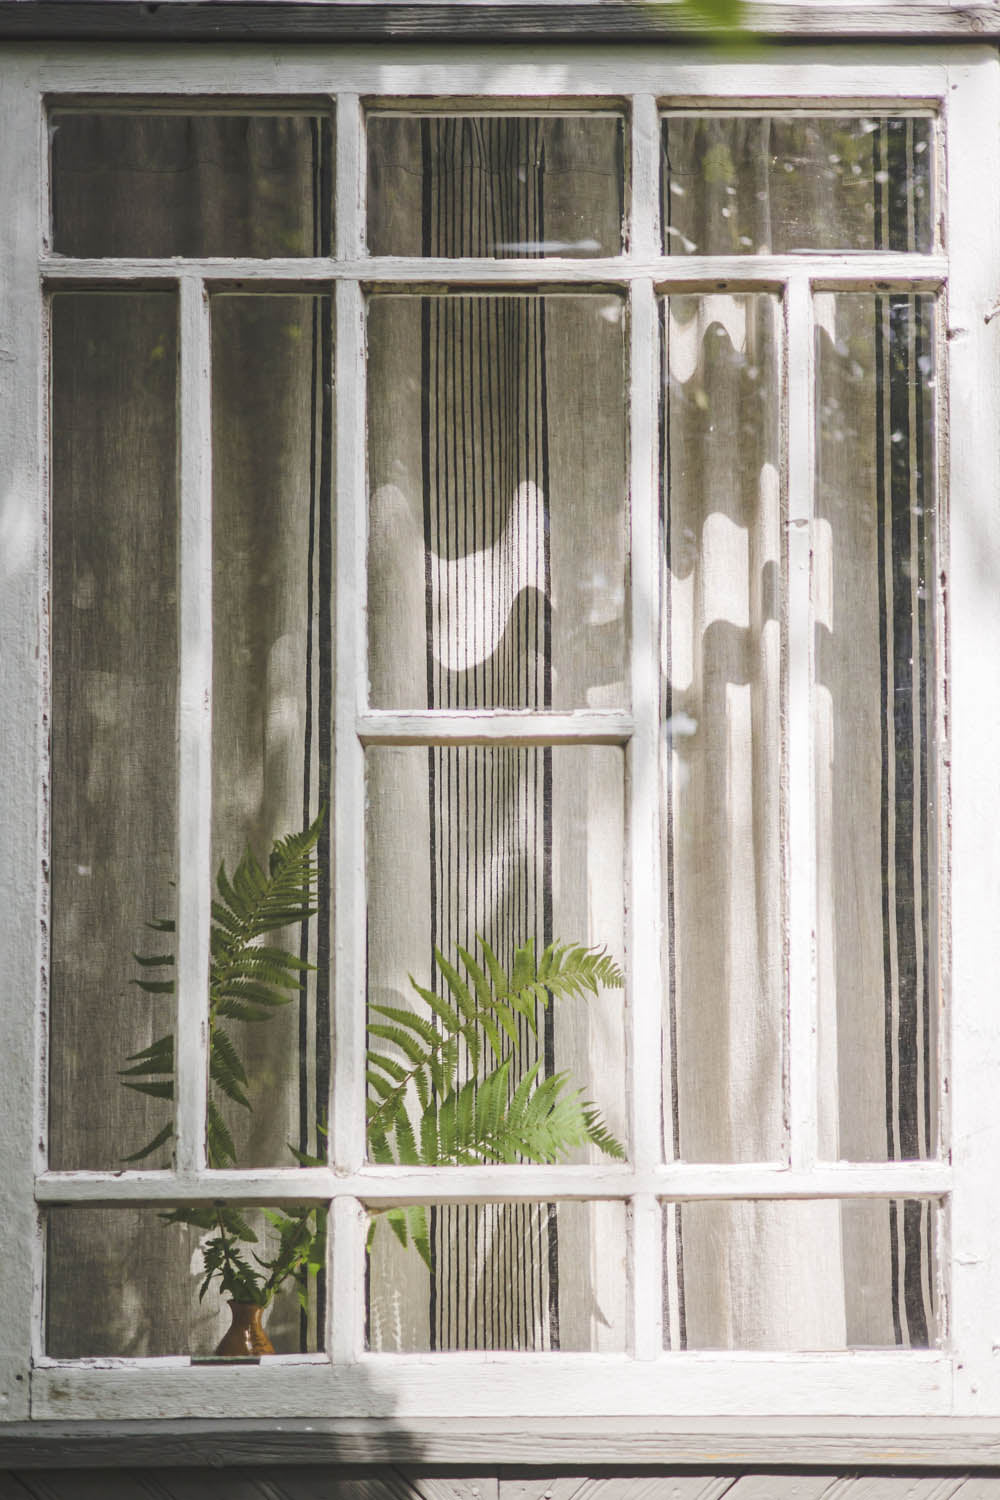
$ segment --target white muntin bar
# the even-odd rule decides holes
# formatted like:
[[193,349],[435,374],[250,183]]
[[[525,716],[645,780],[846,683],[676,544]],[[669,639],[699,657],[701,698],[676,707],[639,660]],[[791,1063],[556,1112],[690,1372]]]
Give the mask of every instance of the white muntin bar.
[[787,840],[786,860],[788,941],[788,1108],[792,1168],[807,1169],[816,1161],[818,1141],[818,1093],[814,811],[813,796],[811,541],[813,480],[814,376],[812,294],[808,273],[803,271],[789,281],[785,302],[787,353],[784,418],[787,441],[787,683],[785,793]]
[[[478,293],[485,284],[501,290],[528,290],[540,285],[576,292],[652,278],[660,289],[681,285],[689,290],[717,290],[721,281],[727,290],[775,290],[800,269],[807,267],[817,288],[936,290],[946,278],[948,264],[942,256],[893,253],[820,252],[778,256],[662,256],[658,243],[615,258],[467,259],[363,257],[357,248],[339,258],[193,259],[182,263],[184,270],[225,289],[252,280],[257,290],[295,291],[316,282],[361,281],[366,287],[393,288],[405,293],[438,288],[460,292],[465,284]],[[175,284],[181,262],[164,259],[83,259],[43,257],[38,266],[45,281],[85,286],[124,280],[152,287]],[[632,180],[633,238],[658,233],[658,186],[644,185],[642,192],[656,191],[657,199],[652,205],[639,202],[639,184]],[[338,222],[337,235],[360,232]],[[355,212],[356,204],[351,198],[338,212]]]
[[177,1015],[175,1058],[176,1162],[180,1171],[196,1171],[206,1166],[206,1117],[208,1066],[208,1018],[207,1009],[211,898],[211,732],[212,648],[210,321],[206,290],[198,276],[184,275],[180,282],[180,372],[179,627],[180,631],[178,808],[176,943]]
[[[662,1159],[662,1024],[659,759],[660,733],[659,609],[660,557],[658,489],[659,483],[659,402],[657,304],[651,276],[632,282],[629,313],[631,664],[631,689],[635,731],[627,747],[629,826],[627,887],[629,1114],[632,1159],[640,1172],[654,1168]],[[662,1212],[656,1198],[647,1192],[632,1199],[630,1207],[630,1348],[635,1358],[648,1362],[662,1354]],[[659,254],[659,112],[652,94],[635,96],[631,115],[630,254],[642,260]]]
[[339,1196],[332,1202],[329,1220],[331,1250],[329,1262],[331,1268],[326,1303],[326,1348],[335,1365],[355,1364],[365,1352],[365,1276],[367,1219],[361,1204],[353,1196]]
[[[630,324],[631,509],[632,695],[635,732],[627,748],[629,819],[627,894],[629,1077],[631,1088],[629,1122],[632,1156],[638,1170],[646,1171],[662,1161],[662,1012],[661,952],[659,755],[660,737],[659,665],[659,594],[657,308],[651,280],[633,285]],[[658,1207],[649,1199],[633,1204],[631,1288],[632,1345],[638,1358],[649,1359],[661,1353],[662,1254]]]
[[366,1165],[353,1173],[326,1168],[219,1171],[210,1175],[161,1172],[50,1172],[37,1179],[36,1198],[44,1204],[159,1204],[222,1199],[235,1202],[323,1201],[344,1198],[385,1205],[435,1201],[488,1202],[616,1200],[641,1197],[660,1200],[726,1199],[937,1198],[946,1195],[952,1187],[952,1170],[945,1162],[931,1161],[821,1165],[802,1172],[772,1163],[700,1165],[680,1163],[640,1170],[622,1164],[568,1165],[500,1165],[420,1167]]
[[336,173],[335,240],[337,257],[340,261],[353,262],[365,254],[365,199],[367,186],[363,112],[358,94],[349,92],[338,94],[336,105]]
[[631,152],[628,202],[631,222],[629,240],[630,259],[633,263],[654,262],[662,259],[660,224],[660,115],[655,96],[649,92],[633,96],[631,119]]
[[529,710],[503,712],[418,710],[413,712],[369,711],[358,720],[358,732],[363,743],[369,745],[483,744],[514,743],[533,745],[573,744],[626,744],[635,730],[632,713],[609,710],[540,713]]
[[336,470],[337,482],[335,747],[333,805],[335,865],[334,1018],[335,1044],[331,1108],[333,1160],[341,1170],[353,1171],[363,1162],[365,1152],[364,1101],[366,938],[364,824],[364,750],[357,730],[366,684],[365,587],[366,512],[364,309],[360,288],[347,282],[337,286],[336,375]]

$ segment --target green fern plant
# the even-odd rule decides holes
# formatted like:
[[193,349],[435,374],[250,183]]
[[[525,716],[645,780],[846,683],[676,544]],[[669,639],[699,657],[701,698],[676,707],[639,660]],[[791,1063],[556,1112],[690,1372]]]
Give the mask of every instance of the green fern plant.
[[[516,949],[509,973],[484,938],[477,939],[483,962],[459,945],[455,965],[434,949],[440,992],[409,979],[416,999],[413,1010],[373,1003],[369,1022],[367,1132],[369,1156],[376,1164],[435,1165],[556,1161],[588,1142],[617,1159],[625,1154],[598,1111],[563,1071],[543,1078],[538,1060],[518,1077],[519,1054],[528,1033],[537,1038],[540,1015],[550,1003],[583,998],[623,984],[621,970],[603,949],[552,943],[536,958],[532,940]],[[308,830],[275,841],[265,871],[248,846],[231,879],[221,864],[212,909],[209,985],[209,1081],[207,1155],[210,1168],[234,1167],[238,1153],[221,1108],[223,1100],[251,1112],[251,1082],[229,1023],[262,1024],[297,997],[312,966],[268,935],[312,918],[316,869],[314,852],[325,816],[322,812]],[[309,1277],[324,1265],[327,1210],[316,1204],[264,1211],[279,1239],[271,1260],[243,1248],[260,1242],[241,1210],[223,1202],[180,1207],[160,1216],[168,1223],[186,1223],[204,1231],[201,1298],[215,1280],[232,1300],[266,1305],[290,1277],[305,1307]],[[174,1037],[169,1033],[128,1058],[121,1075],[125,1087],[166,1100],[174,1099]],[[429,1268],[431,1253],[425,1210],[419,1205],[382,1211],[404,1247],[412,1243]],[[144,974],[135,983],[150,996],[173,996],[175,979],[150,975],[173,968],[174,954],[134,955]],[[173,1139],[170,1123],[125,1160],[143,1161]],[[288,1147],[302,1166],[325,1165],[325,1161]],[[174,933],[174,921],[158,920],[147,924],[158,933]],[[369,1246],[379,1219],[373,1215]]]
[[[372,1003],[369,1036],[377,1040],[367,1051],[367,1133],[369,1152],[375,1163],[434,1166],[525,1161],[545,1164],[565,1158],[571,1149],[591,1143],[611,1157],[623,1158],[623,1148],[607,1127],[596,1107],[574,1088],[566,1071],[540,1078],[541,1059],[517,1079],[517,1059],[527,1031],[537,1037],[540,1013],[551,1002],[599,994],[601,987],[621,987],[622,971],[603,949],[551,943],[536,960],[533,940],[516,949],[510,973],[504,970],[491,946],[479,935],[482,964],[462,946],[456,946],[457,964],[452,965],[438,948],[434,950],[435,963],[444,983],[439,993],[408,979],[422,1006],[417,1011]],[[385,1210],[390,1225],[404,1247],[411,1241],[430,1269],[431,1255],[426,1215],[421,1205]],[[373,1216],[369,1244],[378,1220]]]
[[[215,1170],[236,1165],[237,1151],[220,1103],[224,1099],[250,1113],[249,1078],[229,1026],[233,1022],[258,1025],[298,997],[311,966],[295,952],[265,939],[282,929],[305,922],[315,914],[314,891],[317,875],[314,852],[326,816],[323,810],[307,830],[275,840],[265,870],[248,845],[231,878],[222,862],[216,877],[216,897],[212,902],[209,977],[209,1092],[207,1104],[207,1164]],[[160,1216],[168,1223],[186,1223],[212,1234],[202,1245],[204,1271],[200,1297],[217,1277],[221,1291],[236,1300],[266,1305],[289,1277],[297,1283],[300,1300],[305,1304],[309,1274],[323,1264],[327,1211],[316,1204],[265,1212],[278,1234],[278,1248],[270,1261],[252,1252],[254,1265],[246,1259],[240,1244],[257,1245],[259,1238],[238,1208],[222,1203],[208,1205],[185,1205]],[[169,1101],[174,1098],[174,1038],[168,1033],[128,1058],[120,1077],[126,1088]],[[174,996],[175,979],[150,975],[174,967],[175,954],[133,955],[144,976],[133,982],[151,996]],[[143,1161],[173,1140],[173,1125],[169,1123],[125,1161]],[[174,934],[174,920],[158,919],[146,924],[160,934]],[[291,1149],[304,1165],[322,1164]]]

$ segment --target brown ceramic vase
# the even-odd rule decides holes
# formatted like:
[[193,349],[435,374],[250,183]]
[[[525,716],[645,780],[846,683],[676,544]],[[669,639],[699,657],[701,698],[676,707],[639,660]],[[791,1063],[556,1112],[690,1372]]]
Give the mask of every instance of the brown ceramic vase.
[[216,1355],[224,1357],[253,1357],[275,1353],[274,1348],[262,1325],[263,1308],[256,1303],[231,1300],[230,1305],[232,1322],[230,1327],[216,1348]]

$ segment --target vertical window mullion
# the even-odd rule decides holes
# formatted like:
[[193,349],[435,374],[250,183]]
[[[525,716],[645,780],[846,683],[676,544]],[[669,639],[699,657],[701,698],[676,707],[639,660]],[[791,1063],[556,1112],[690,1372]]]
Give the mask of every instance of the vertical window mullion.
[[[336,521],[336,659],[333,799],[335,919],[334,1032],[330,1156],[338,1170],[357,1170],[365,1157],[366,928],[364,835],[364,751],[357,732],[358,716],[366,704],[366,651],[365,631],[367,499],[365,427],[365,358],[363,293],[357,282],[336,282],[335,371]],[[335,1363],[356,1360],[363,1342],[362,1308],[364,1289],[363,1219],[352,1200],[335,1204],[332,1216],[330,1292],[327,1301],[327,1346]],[[364,242],[363,201],[365,162],[361,111],[357,95],[340,95],[337,110],[336,232],[338,259],[359,256]]]
[[996,927],[1000,885],[1000,841],[997,837],[996,725],[1000,724],[1000,685],[994,665],[1000,655],[1000,619],[996,582],[1000,569],[1000,448],[996,439],[1000,428],[1000,319],[995,316],[1000,289],[1000,217],[997,200],[1000,165],[1000,76],[995,55],[949,67],[947,135],[948,245],[951,265],[947,318],[948,397],[953,418],[948,448],[951,502],[944,563],[950,639],[946,730],[942,760],[950,781],[951,942],[945,949],[952,1003],[951,1052],[944,1062],[951,1131],[945,1142],[954,1168],[954,1193],[950,1203],[951,1337],[957,1356],[953,1395],[956,1416],[1000,1410],[1000,1366],[996,1345],[1000,1306],[1000,1115],[995,1100],[1000,1068],[1000,1028],[997,1024]]
[[211,512],[210,309],[203,281],[193,274],[180,277],[180,442],[179,595],[180,635],[177,947],[176,1101],[177,1167],[180,1172],[200,1172],[206,1167],[206,1131],[208,1032],[207,1003],[212,890],[211,872],[212,517]]
[[[659,632],[658,383],[656,294],[651,278],[632,283],[630,309],[631,652],[631,685],[635,732],[628,746],[629,847],[629,922],[627,930],[630,993],[631,1151],[637,1170],[649,1169],[661,1160],[662,983],[661,978],[660,838],[658,784],[660,724],[659,695]],[[662,1235],[657,1200],[643,1196],[632,1205],[632,1350],[637,1359],[654,1359],[662,1352]],[[633,100],[631,170],[632,254],[644,258],[657,254],[659,181],[659,120],[655,98],[646,94]]]
[[786,287],[786,362],[784,427],[787,433],[787,618],[785,820],[786,856],[786,906],[788,929],[788,1110],[792,1167],[807,1170],[816,1162],[818,1134],[817,1041],[818,1004],[815,955],[816,895],[815,823],[813,785],[813,626],[811,584],[811,544],[814,479],[814,368],[812,291],[807,272],[793,273]]

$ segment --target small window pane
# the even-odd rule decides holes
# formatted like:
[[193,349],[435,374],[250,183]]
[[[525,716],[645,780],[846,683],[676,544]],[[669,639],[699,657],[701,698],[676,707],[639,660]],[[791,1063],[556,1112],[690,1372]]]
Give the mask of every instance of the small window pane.
[[690,1202],[663,1205],[665,1266],[664,1299],[665,1342],[668,1348],[808,1351],[870,1348],[931,1348],[941,1340],[938,1304],[937,1204],[929,1200],[849,1200],[815,1201]]
[[332,127],[325,117],[261,115],[98,114],[58,111],[51,120],[53,246],[57,253],[73,256],[244,256],[267,257],[329,255],[332,223]]
[[936,768],[936,649],[934,596],[936,579],[935,308],[933,296],[902,293],[821,293],[817,298],[817,495],[813,542],[816,682],[814,717],[821,1085],[821,1150],[828,1159],[880,1160],[925,1158],[937,1154],[937,1057],[940,998],[937,930],[939,813]]
[[375,114],[368,121],[368,180],[369,246],[372,254],[451,257],[611,256],[621,250],[624,180],[622,119],[605,116],[438,116],[421,118]]
[[[274,847],[309,826],[332,801],[333,568],[332,463],[332,304],[330,296],[224,295],[212,299],[213,483],[213,804],[212,871],[235,877],[249,850],[267,876]],[[236,1090],[215,1055],[210,1100],[226,1122],[239,1166],[295,1166],[288,1142],[311,1155],[323,1155],[330,1070],[332,832],[327,812],[308,860],[316,870],[308,906],[314,917],[276,930],[267,926],[270,887],[259,889],[245,914],[254,942],[269,947],[269,971],[255,971],[252,948],[229,944],[225,958],[213,957],[213,981],[240,958],[242,982],[259,986],[246,1007],[213,986],[213,1045],[230,1042],[247,1077]],[[225,1135],[210,1144],[210,1164],[225,1166]],[[227,902],[218,880],[215,899]]]
[[[615,747],[497,747],[372,748],[368,753],[368,1044],[379,1055],[370,1078],[369,1152],[375,1159],[406,1157],[404,1134],[391,1128],[393,1106],[385,1101],[399,1085],[425,1161],[460,1165],[478,1160],[513,1160],[528,1153],[513,1130],[501,1136],[479,1128],[457,1137],[443,1117],[432,1114],[433,1135],[424,1136],[424,1116],[434,1094],[442,1098],[504,1065],[507,1074],[497,1090],[505,1101],[533,1068],[544,1078],[566,1071],[565,1097],[581,1089],[619,1143],[626,1141],[624,989],[602,981],[570,995],[534,968],[550,944],[603,948],[620,965],[623,953],[624,755]],[[473,962],[486,976],[491,967],[485,944],[520,998],[506,1008],[480,1001]],[[551,1139],[551,1157],[576,1161],[607,1159],[602,1147],[586,1132]],[[475,1017],[471,1035],[450,1029],[445,1011],[457,1007],[463,1020],[472,1001],[460,987],[477,992],[477,1003],[486,1005],[493,1032]],[[436,1049],[441,1072],[421,1061],[428,1029],[440,1023],[450,1038],[448,1054]],[[582,971],[578,955],[566,959],[563,967]],[[417,985],[439,997],[436,1006],[420,995]],[[533,956],[516,960],[516,953],[533,943]]]
[[917,116],[743,115],[733,116],[691,115],[664,117],[662,124],[662,186],[665,253],[727,255],[793,252],[797,250],[855,250],[930,251],[933,247],[933,120]]
[[[267,1303],[260,1322],[276,1353],[314,1352],[322,1347],[324,1278],[313,1269],[304,1270],[300,1285],[293,1276],[283,1277],[270,1293],[266,1289],[269,1272],[252,1259],[275,1260],[282,1229],[273,1219],[295,1220],[302,1241],[321,1262],[325,1259],[326,1208],[298,1205],[277,1209],[219,1204],[192,1206],[202,1223],[166,1222],[164,1207],[110,1208],[81,1206],[52,1208],[46,1212],[46,1353],[53,1358],[189,1356],[210,1358],[234,1322],[245,1322],[243,1310],[231,1312],[231,1295],[214,1276],[203,1297],[198,1296],[206,1271],[205,1250],[225,1229],[228,1246],[256,1271],[257,1286]],[[297,1295],[301,1284],[305,1308]]]
[[[52,931],[49,1161],[54,1169],[120,1169],[130,1153],[170,1126],[171,1103],[140,1088],[155,1081],[140,1073],[129,1080],[141,1089],[123,1087],[119,1072],[151,1042],[175,1029],[172,994],[142,995],[133,982],[146,976],[132,955],[174,952],[173,934],[149,932],[145,923],[174,916],[178,641],[176,452],[177,302],[173,293],[61,293],[52,299]],[[148,1166],[169,1164],[171,1146],[167,1138]]]
[[369,436],[370,440],[369,665],[373,706],[400,708],[615,708],[627,703],[626,636],[627,485],[623,304],[611,296],[589,296],[375,297],[369,313]]
[[431,1350],[486,1350],[623,1352],[627,1336],[626,1207],[619,1202],[559,1203],[426,1204],[396,1215],[396,1234],[385,1212],[372,1211],[367,1315],[367,1347],[377,1352],[421,1352]]
[[785,986],[781,789],[783,753],[783,502],[781,490],[781,305],[775,295],[748,294],[677,295],[663,301],[663,488],[665,555],[665,629],[663,645],[665,966],[665,1154],[692,1161],[776,1160],[786,1152],[783,1089]]

